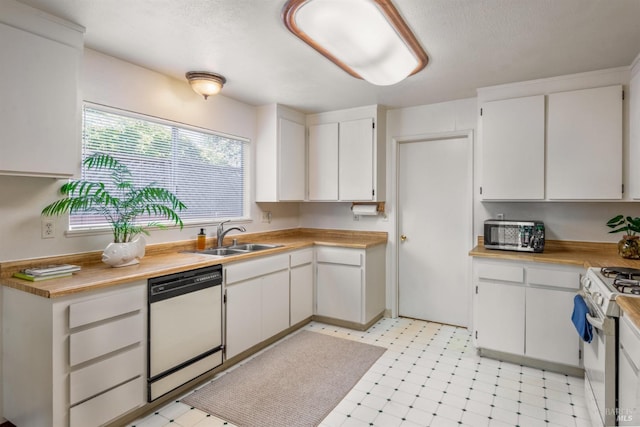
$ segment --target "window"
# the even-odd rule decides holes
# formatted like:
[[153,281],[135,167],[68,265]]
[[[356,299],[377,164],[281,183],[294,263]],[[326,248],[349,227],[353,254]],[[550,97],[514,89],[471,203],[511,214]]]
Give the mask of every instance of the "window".
[[[112,155],[129,167],[136,182],[142,185],[152,183],[172,191],[188,208],[180,214],[185,224],[222,219],[238,219],[247,217],[248,195],[247,163],[249,144],[247,140],[215,133],[207,130],[86,103],[83,112],[83,159],[95,152],[103,152]],[[98,227],[106,225],[104,218],[95,214],[75,213],[70,216],[70,229]],[[104,171],[82,169],[82,179],[101,180],[100,174]]]

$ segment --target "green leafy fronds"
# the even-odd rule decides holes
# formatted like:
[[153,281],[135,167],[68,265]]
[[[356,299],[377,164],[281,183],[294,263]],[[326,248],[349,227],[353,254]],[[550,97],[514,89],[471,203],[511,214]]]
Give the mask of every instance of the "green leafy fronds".
[[[130,170],[122,163],[108,154],[100,153],[95,153],[85,159],[83,163],[87,168],[110,170],[113,185],[109,188],[115,189],[112,194],[104,183],[85,180],[73,180],[61,185],[60,192],[65,197],[45,207],[42,211],[42,215],[50,216],[76,212],[96,212],[104,216],[107,221],[113,226],[114,242],[127,242],[140,233],[148,234],[144,227],[135,222],[140,215],[147,215],[164,218],[183,228],[183,223],[178,212],[188,209],[173,193],[163,188],[155,187],[153,183],[138,189],[133,183]],[[157,226],[161,228],[167,228],[156,222],[151,222],[146,226]]]
[[633,236],[637,233],[640,233],[640,217],[634,217],[621,215],[617,215],[609,220],[606,225],[613,229],[608,233],[613,233],[624,232],[625,234]]

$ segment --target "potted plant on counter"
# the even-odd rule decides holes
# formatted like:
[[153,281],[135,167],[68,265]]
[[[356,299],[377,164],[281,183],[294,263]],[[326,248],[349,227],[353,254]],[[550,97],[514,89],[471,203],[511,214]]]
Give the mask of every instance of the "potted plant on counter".
[[623,238],[618,243],[618,252],[621,257],[631,259],[640,259],[640,244],[639,237],[636,233],[640,232],[640,218],[638,217],[633,218],[629,216],[619,215],[607,221],[607,226],[612,229],[610,233],[624,232]]
[[[103,216],[111,226],[113,233],[113,242],[104,249],[102,261],[114,267],[137,264],[145,251],[145,241],[141,234],[149,234],[145,227],[155,226],[161,228],[167,227],[158,220],[166,219],[182,228],[183,223],[178,213],[187,207],[171,192],[152,183],[141,187],[134,185],[132,174],[127,166],[109,154],[101,153],[94,153],[82,162],[86,168],[106,171],[111,181],[105,182],[82,179],[69,181],[62,185],[59,191],[65,197],[45,207],[42,211],[43,216],[61,215],[67,213],[97,213]],[[147,216],[154,219],[145,225],[138,221],[139,216]]]

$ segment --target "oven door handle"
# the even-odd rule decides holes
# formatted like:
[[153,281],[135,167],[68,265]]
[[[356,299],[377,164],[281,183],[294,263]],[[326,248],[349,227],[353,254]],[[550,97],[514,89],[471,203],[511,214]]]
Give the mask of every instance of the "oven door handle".
[[594,327],[600,330],[604,330],[604,321],[605,320],[594,317],[589,314],[586,314],[586,318],[589,324],[590,324]]

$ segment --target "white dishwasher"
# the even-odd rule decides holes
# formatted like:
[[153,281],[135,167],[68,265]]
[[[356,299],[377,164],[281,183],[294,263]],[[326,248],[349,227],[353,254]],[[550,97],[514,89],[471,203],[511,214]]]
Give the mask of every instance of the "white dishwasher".
[[223,358],[222,320],[223,314],[222,281],[222,266],[218,265],[199,269],[148,279],[148,371],[147,378],[149,403],[180,386],[222,364]]

